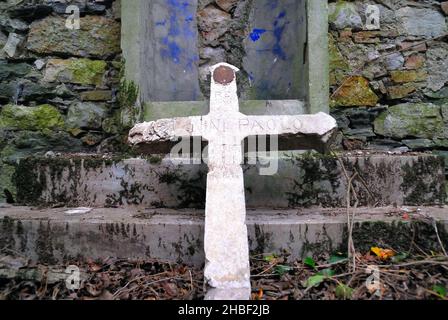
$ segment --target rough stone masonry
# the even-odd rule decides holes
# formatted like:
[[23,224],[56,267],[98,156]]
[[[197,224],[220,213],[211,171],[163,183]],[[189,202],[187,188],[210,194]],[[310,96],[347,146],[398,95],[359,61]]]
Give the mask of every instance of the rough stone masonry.
[[[122,135],[129,119],[127,108],[133,104],[134,89],[119,79],[121,63],[120,42],[121,0],[105,1],[82,0],[70,1],[80,6],[82,29],[77,32],[65,28],[67,1],[49,0],[2,0],[0,4],[0,202],[5,201],[4,188],[17,198],[13,178],[17,161],[31,155],[43,155],[48,152],[123,152]],[[448,32],[448,1],[433,0],[419,1],[373,1],[367,0],[339,1],[329,0],[330,40],[330,73],[332,101],[331,115],[337,119],[340,133],[334,149],[358,150],[363,149],[389,151],[427,151],[445,157],[448,169],[448,52],[447,37],[441,37]],[[249,0],[200,0],[198,4],[198,25],[200,40],[200,70],[224,59],[240,67],[241,41],[250,39],[251,30],[244,26]],[[381,28],[377,30],[365,30],[365,10],[367,4],[376,4],[380,9]],[[216,26],[219,33],[214,35],[212,44],[205,39],[209,26]],[[334,93],[343,82],[342,90]],[[367,62],[361,71],[353,73]],[[203,76],[200,83],[206,84]],[[38,119],[52,119],[43,122]]]
[[212,73],[210,105],[210,113],[206,116],[166,119],[136,125],[129,133],[129,142],[147,152],[162,150],[161,143],[169,144],[178,137],[182,138],[201,137],[208,141],[208,166],[204,246],[206,259],[205,276],[210,286],[221,291],[213,297],[223,298],[228,289],[240,289],[242,294],[235,298],[235,290],[230,290],[231,298],[248,299],[250,295],[250,274],[248,240],[246,222],[246,211],[243,170],[241,166],[243,162],[242,141],[249,136],[275,136],[288,141],[288,147],[292,149],[305,148],[325,149],[322,147],[329,143],[336,128],[336,121],[330,116],[324,113],[313,115],[289,116],[246,116],[239,112],[235,71],[239,69],[226,63],[220,63],[210,68]]

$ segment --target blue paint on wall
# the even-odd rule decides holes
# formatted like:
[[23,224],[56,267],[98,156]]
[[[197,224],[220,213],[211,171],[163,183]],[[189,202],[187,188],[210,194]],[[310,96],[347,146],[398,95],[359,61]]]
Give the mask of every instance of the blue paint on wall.
[[278,0],[271,0],[271,1],[267,3],[267,7],[268,5],[270,9],[273,10],[277,8],[278,6]]
[[286,17],[286,11],[283,10],[282,13],[281,11],[277,18],[278,19],[280,19]]
[[197,1],[189,0],[148,0],[154,3],[155,12],[152,24],[153,34],[151,35],[156,42],[156,57],[148,57],[149,60],[153,60],[156,72],[161,72],[160,76],[164,81],[160,83],[151,84],[153,92],[151,98],[155,101],[164,101],[168,100],[183,101],[196,100],[202,97],[198,82],[192,83],[192,79],[198,79],[198,65],[199,57],[197,48],[198,36],[198,30],[196,22],[197,8],[198,8]]
[[281,44],[283,35],[287,26],[290,23],[286,20],[287,14],[286,10],[282,10],[275,19],[273,23],[273,29],[269,30],[258,28],[254,28],[250,35],[249,34],[250,39],[254,42],[258,41],[264,33],[268,32],[272,32],[275,40],[271,48],[260,49],[257,51],[270,51],[277,57],[283,60],[287,60],[287,55],[283,48]]
[[253,30],[250,34],[250,36],[251,40],[255,42],[259,40],[262,37],[260,36],[268,31],[264,29],[253,29]]
[[164,59],[168,59],[176,64],[180,64],[188,70],[192,70],[194,60],[190,57],[192,53],[186,52],[182,45],[186,38],[192,38],[196,35],[193,22],[196,8],[186,1],[174,0],[165,0],[168,8],[168,17],[167,19],[156,22],[156,26],[161,27],[167,27],[167,35],[161,39],[162,48],[160,50],[160,54]]

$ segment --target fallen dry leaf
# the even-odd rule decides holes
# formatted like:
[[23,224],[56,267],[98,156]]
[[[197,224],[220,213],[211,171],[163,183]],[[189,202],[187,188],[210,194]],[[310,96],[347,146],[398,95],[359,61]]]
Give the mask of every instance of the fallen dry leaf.
[[380,248],[378,247],[372,247],[371,250],[379,259],[384,261],[389,259],[394,256],[395,256],[395,252],[393,250]]

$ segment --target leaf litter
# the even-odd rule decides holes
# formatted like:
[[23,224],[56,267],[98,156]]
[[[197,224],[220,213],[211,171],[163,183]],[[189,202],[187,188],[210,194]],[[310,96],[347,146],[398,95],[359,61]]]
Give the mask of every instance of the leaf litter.
[[[399,253],[386,259],[382,255],[378,257],[376,249],[369,252],[356,254],[356,270],[352,271],[347,258],[340,254],[323,254],[317,257],[308,257],[304,259],[290,262],[289,255],[286,251],[280,255],[264,254],[251,256],[252,288],[252,300],[341,300],[349,299],[358,300],[407,300],[422,299],[447,300],[448,276],[448,257],[433,253],[422,255],[405,256]],[[0,259],[0,300],[199,300],[204,298],[204,282],[202,268],[196,268],[181,264],[176,264],[154,260],[140,261],[119,260],[110,258],[103,261],[71,262],[81,270],[82,280],[78,290],[68,290],[65,279],[69,276],[65,272],[67,265],[50,266],[28,263],[22,258],[4,254]],[[372,266],[379,270],[379,278],[375,279],[370,271]],[[400,255],[401,259],[393,260]]]

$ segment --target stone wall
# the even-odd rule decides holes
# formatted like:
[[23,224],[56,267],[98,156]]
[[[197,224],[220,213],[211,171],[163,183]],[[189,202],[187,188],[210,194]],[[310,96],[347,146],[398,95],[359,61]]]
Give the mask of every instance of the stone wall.
[[[121,80],[122,62],[120,44],[120,0],[0,0],[0,203],[5,199],[4,191],[15,194],[12,178],[17,160],[30,155],[63,152],[98,152],[123,151],[126,129],[130,124],[128,120],[134,116],[126,110],[136,102],[137,88],[132,84]],[[341,131],[337,146],[348,150],[367,148],[393,151],[428,150],[446,157],[448,166],[448,61],[447,24],[448,6],[447,1],[425,0],[419,1],[383,0],[330,1],[331,112],[338,120]],[[248,9],[253,0],[199,0],[198,5],[199,61],[202,91],[207,92],[206,70],[208,66],[223,59],[243,68],[244,47],[240,45],[247,34]],[[381,12],[381,29],[367,31],[365,12],[367,4],[377,4]],[[81,10],[81,30],[69,30],[65,24],[69,14],[65,13],[68,4],[76,4]]]
[[210,88],[209,79],[209,67],[220,62],[225,61],[238,67],[242,73],[239,78],[239,92],[243,91],[243,87],[247,86],[247,82],[240,81],[248,77],[243,67],[243,58],[246,54],[243,45],[243,41],[247,33],[247,25],[249,21],[250,8],[253,0],[199,0],[197,16],[199,35],[199,63],[200,85],[204,96],[208,97]]
[[[14,170],[14,164],[21,158],[39,153],[54,152],[106,152],[121,144],[119,133],[121,124],[120,101],[127,100],[116,95],[120,85],[121,52],[120,45],[120,12],[119,3],[113,0],[99,1],[82,0],[72,1],[40,0],[1,0],[0,5],[0,203],[4,195],[4,190],[14,194],[14,188],[11,180]],[[80,30],[72,30],[66,27],[66,22],[70,15],[65,13],[68,4],[75,4],[81,9]],[[128,90],[131,86],[127,83],[121,83]]]
[[[422,1],[383,0],[379,1],[330,1],[330,74],[332,114],[337,118],[341,130],[340,143],[346,149],[372,148],[391,151],[430,150],[446,157],[448,163],[448,15],[448,2],[427,0]],[[380,29],[370,30],[366,27],[366,9],[368,4],[376,4],[380,10]]]

